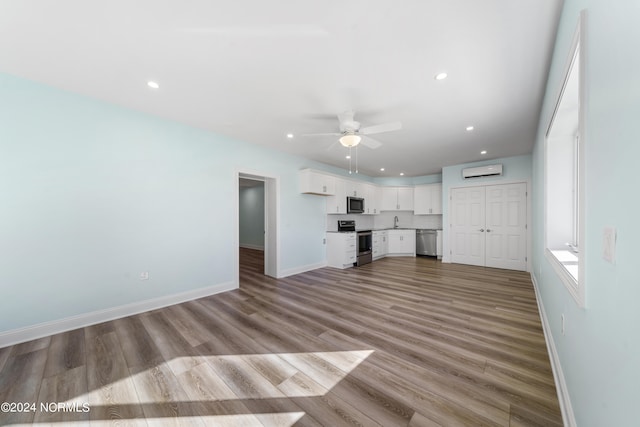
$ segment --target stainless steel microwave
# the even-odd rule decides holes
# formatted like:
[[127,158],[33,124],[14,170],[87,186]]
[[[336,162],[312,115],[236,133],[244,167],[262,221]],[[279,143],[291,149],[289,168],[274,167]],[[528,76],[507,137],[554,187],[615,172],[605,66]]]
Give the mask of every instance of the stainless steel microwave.
[[364,200],[363,198],[353,197],[347,197],[347,213],[364,213]]

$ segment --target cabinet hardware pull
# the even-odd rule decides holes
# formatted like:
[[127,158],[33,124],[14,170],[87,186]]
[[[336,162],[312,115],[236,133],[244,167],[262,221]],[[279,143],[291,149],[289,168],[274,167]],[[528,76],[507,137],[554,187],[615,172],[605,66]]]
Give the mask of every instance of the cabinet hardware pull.
[[482,228],[483,229],[481,229],[477,231],[483,232],[486,230]]

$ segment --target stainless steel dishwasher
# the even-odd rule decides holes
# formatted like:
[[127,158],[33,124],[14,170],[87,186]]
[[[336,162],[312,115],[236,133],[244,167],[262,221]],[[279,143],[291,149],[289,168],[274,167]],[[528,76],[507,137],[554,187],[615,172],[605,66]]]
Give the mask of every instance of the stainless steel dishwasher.
[[419,255],[437,256],[437,230],[431,229],[416,229],[416,254]]

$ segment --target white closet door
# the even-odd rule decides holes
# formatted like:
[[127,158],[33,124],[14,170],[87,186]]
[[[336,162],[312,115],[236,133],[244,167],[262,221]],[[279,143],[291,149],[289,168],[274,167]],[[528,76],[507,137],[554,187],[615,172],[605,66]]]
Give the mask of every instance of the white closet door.
[[485,187],[468,187],[466,188],[458,188],[452,189],[451,198],[452,207],[451,212],[452,217],[451,226],[451,262],[458,263],[485,266]]
[[526,183],[486,186],[486,220],[485,224],[486,244],[486,266],[491,267],[526,271]]

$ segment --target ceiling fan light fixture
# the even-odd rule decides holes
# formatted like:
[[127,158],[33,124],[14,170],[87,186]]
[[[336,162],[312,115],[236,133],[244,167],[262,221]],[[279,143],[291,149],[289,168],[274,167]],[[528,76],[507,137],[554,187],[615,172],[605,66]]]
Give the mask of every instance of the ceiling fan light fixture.
[[361,141],[361,137],[352,133],[348,133],[343,135],[339,138],[339,141],[343,146],[348,148],[357,146],[360,142]]

